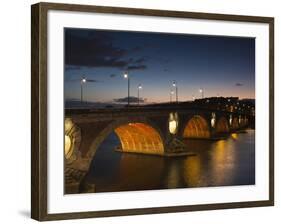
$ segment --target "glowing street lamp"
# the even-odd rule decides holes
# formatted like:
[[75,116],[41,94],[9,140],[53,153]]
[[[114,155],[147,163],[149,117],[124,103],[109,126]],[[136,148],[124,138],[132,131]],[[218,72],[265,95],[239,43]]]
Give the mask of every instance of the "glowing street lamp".
[[83,77],[80,82],[80,87],[81,93],[80,98],[81,96],[81,103],[83,103],[83,83],[84,85],[87,81],[86,78]]
[[80,98],[82,104],[83,102],[83,86],[87,83],[95,83],[100,81],[92,79],[87,79],[84,77],[83,76],[80,80],[80,88],[81,92],[80,95],[81,93]]
[[204,93],[203,88],[199,88],[199,93],[201,93],[201,97],[203,100],[204,96]]
[[123,75],[124,78],[128,80],[128,102],[127,104],[129,107],[130,103],[130,79],[129,75],[127,71],[125,71]]
[[178,104],[178,87],[176,82],[175,80],[172,82],[172,86],[175,87],[176,91],[176,101]]
[[140,102],[140,90],[142,89],[142,85],[140,84],[139,83],[137,90],[138,88],[138,106]]
[[172,89],[170,92],[170,103],[172,103],[172,97],[174,93],[174,91]]
[[192,100],[194,101],[195,100],[195,96],[193,94],[192,96]]

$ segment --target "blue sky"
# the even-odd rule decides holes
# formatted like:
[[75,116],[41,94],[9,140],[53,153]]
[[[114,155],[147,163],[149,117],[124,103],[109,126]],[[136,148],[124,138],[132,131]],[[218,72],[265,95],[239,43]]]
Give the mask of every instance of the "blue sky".
[[198,89],[203,88],[206,97],[217,96],[237,96],[241,98],[255,98],[255,39],[251,38],[193,35],[188,35],[160,33],[134,32],[78,29],[65,28],[65,99],[80,99],[80,79],[84,77],[91,80],[96,80],[96,82],[89,82],[83,85],[85,100],[95,102],[112,102],[116,99],[127,97],[127,82],[122,75],[125,70],[129,72],[131,83],[131,96],[137,96],[137,85],[142,84],[141,96],[148,102],[168,102],[173,79],[177,82],[179,94],[179,101],[191,100],[193,94],[196,98],[200,96]]

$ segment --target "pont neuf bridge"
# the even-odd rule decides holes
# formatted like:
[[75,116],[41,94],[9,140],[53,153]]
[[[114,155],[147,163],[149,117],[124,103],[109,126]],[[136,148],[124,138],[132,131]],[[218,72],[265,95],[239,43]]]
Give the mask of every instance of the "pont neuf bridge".
[[65,109],[65,193],[77,193],[81,191],[94,192],[94,186],[83,181],[89,169],[92,160],[101,143],[105,140],[110,133],[115,132],[120,141],[120,146],[118,146],[118,151],[129,153],[139,153],[164,156],[184,155],[188,150],[188,146],[182,140],[186,138],[195,139],[206,139],[215,141],[225,137],[231,133],[247,128],[251,121],[253,120],[250,114],[201,108],[183,108],[176,105],[172,105],[168,107],[138,107],[115,109],[117,108],[95,109]]

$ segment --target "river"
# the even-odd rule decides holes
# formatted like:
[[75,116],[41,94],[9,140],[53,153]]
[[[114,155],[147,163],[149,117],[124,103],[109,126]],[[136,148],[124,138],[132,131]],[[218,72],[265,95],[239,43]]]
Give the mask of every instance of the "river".
[[196,153],[192,156],[170,157],[165,157],[149,155],[117,152],[113,149],[120,144],[117,136],[113,133],[103,142],[97,151],[92,163],[86,179],[89,183],[94,183],[96,192],[108,192],[125,191],[144,190],[163,189],[180,188],[199,187],[222,186],[245,185],[251,185],[255,184],[255,131],[250,129],[243,133],[233,133],[227,139],[215,141],[207,140],[185,140],[189,150]]

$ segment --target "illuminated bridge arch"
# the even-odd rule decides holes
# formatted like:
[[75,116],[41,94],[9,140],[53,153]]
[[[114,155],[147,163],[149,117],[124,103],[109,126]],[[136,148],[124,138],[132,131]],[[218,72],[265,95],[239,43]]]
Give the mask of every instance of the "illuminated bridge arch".
[[156,126],[146,119],[139,119],[129,120],[125,119],[127,120],[122,120],[114,122],[110,124],[104,129],[100,133],[93,141],[87,154],[88,157],[92,158],[102,142],[107,138],[107,136],[113,132],[115,132],[119,139],[121,144],[121,150],[125,152],[132,152],[150,154],[164,154],[164,145],[163,136],[160,130]]
[[210,138],[210,131],[208,123],[202,116],[196,115],[195,115],[188,121],[184,129],[183,136],[185,138]]
[[229,126],[226,118],[225,117],[221,117],[218,121],[216,127],[216,132],[219,133],[225,133],[229,132]]
[[136,122],[137,123],[129,123],[118,127],[114,130],[120,140],[122,148],[122,151],[129,152],[134,152],[152,154],[163,154],[164,152],[164,147],[163,142],[160,135],[154,128],[149,125],[144,123],[140,123]]
[[66,164],[70,164],[77,159],[77,157],[79,153],[79,149],[81,141],[81,131],[80,129],[71,119],[67,118],[65,119],[64,128],[64,152],[65,160]]
[[233,120],[232,125],[232,129],[234,129],[234,130],[239,128],[239,124],[238,119],[236,116]]

